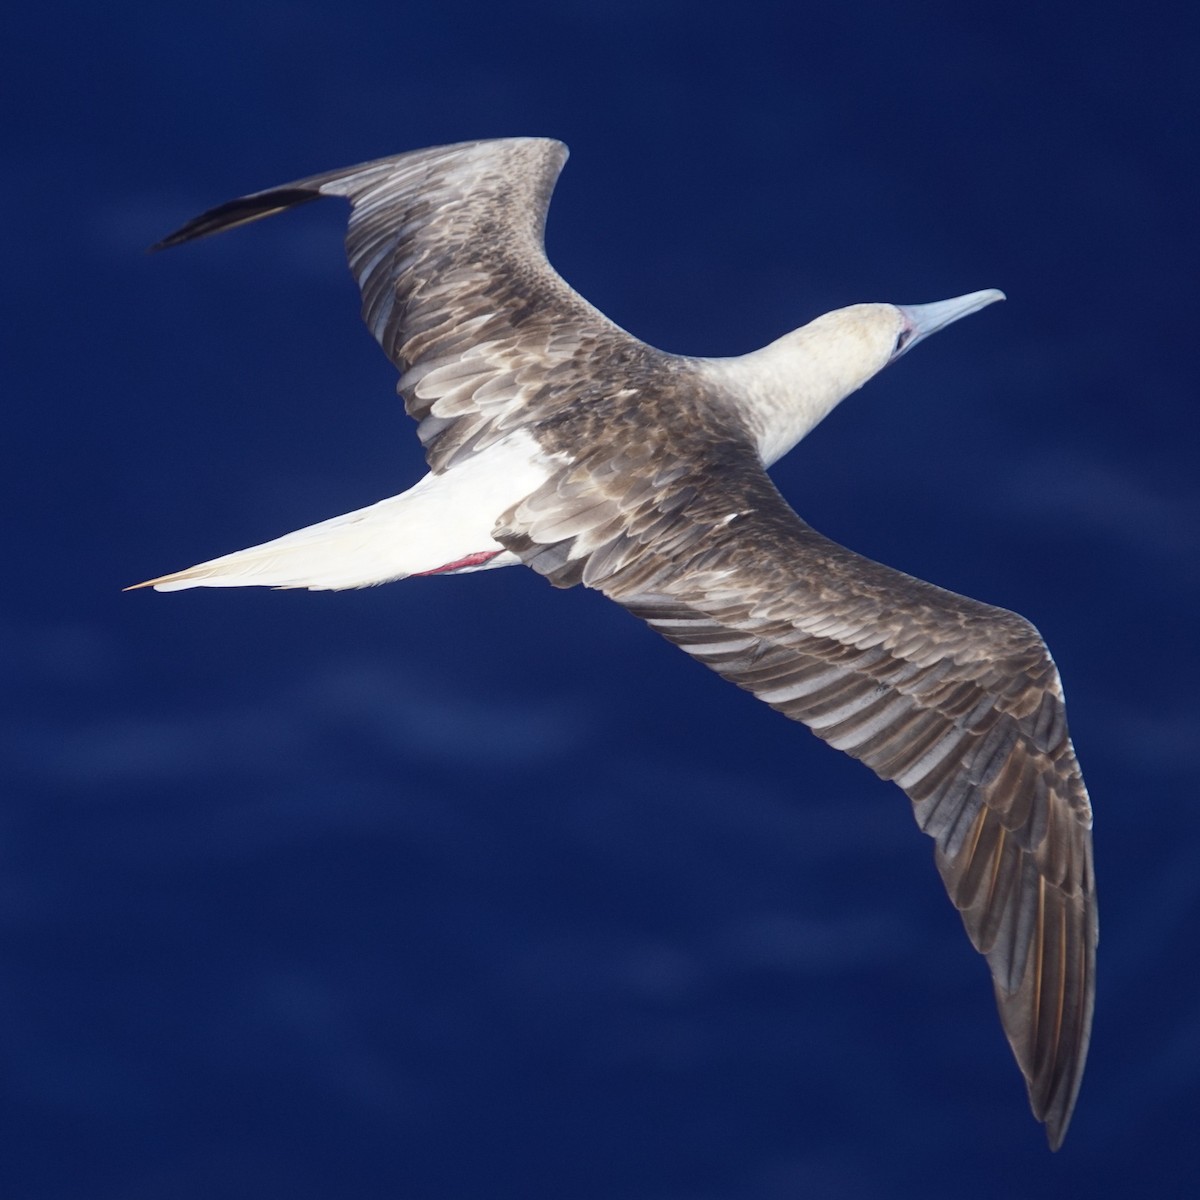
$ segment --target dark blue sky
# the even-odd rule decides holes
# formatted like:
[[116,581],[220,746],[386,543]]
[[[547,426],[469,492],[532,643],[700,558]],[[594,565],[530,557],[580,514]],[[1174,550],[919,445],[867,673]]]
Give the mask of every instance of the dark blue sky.
[[[23,1200],[402,1199],[738,1200],[1185,1195],[1198,1177],[1200,826],[1196,811],[1197,407],[1195,379],[1197,30],[1170,6],[907,3],[824,5],[599,2],[60,4],[5,20],[0,247],[5,355],[4,774],[0,846],[1,1191]],[[902,794],[707,672],[594,593],[557,591],[519,569],[334,595],[256,591],[121,595],[119,587],[359,506],[410,486],[424,467],[387,363],[359,324],[335,202],[150,259],[141,250],[198,210],[244,192],[384,154],[463,139],[522,133],[559,136],[573,148],[550,215],[549,253],[568,280],[627,329],[668,350],[726,355],[752,349],[827,309],[860,300],[922,302],[998,285],[1010,299],[930,341],[843,406],[774,472],[784,492],[816,528],[894,566],[1031,617],[1055,651],[1094,804],[1102,929],[1095,1038],[1076,1118],[1062,1153],[1049,1155],[998,1027],[984,965],[970,950]]]

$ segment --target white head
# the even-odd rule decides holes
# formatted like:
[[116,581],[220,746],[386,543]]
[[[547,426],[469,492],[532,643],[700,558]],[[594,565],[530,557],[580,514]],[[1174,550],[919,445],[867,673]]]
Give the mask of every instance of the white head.
[[761,457],[767,465],[779,458],[844,399],[881,370],[925,338],[956,321],[1004,297],[1001,291],[989,289],[943,301],[920,305],[860,304],[826,313],[743,360],[755,370],[764,385],[755,405],[765,420],[759,436]]

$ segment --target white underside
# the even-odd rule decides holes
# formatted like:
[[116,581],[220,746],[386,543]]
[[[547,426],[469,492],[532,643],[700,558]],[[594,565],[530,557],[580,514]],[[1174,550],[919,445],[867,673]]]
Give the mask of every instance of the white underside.
[[479,564],[452,567],[453,573],[517,564],[519,560],[490,536],[500,516],[543,484],[556,467],[527,432],[519,431],[441,475],[428,474],[410,490],[365,508],[315,524],[273,540],[142,584],[163,592],[198,587],[262,586],[331,590],[361,587],[439,570],[473,556],[496,552],[497,556]]

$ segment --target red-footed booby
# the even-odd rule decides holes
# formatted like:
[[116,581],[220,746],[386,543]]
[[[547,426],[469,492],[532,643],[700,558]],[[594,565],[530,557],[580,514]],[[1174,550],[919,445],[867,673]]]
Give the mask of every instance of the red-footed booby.
[[949,592],[857,555],[812,530],[786,503],[764,472],[845,398],[924,337],[1004,297],[994,289],[924,305],[859,304],[826,314],[754,353],[723,359],[681,357],[656,350],[617,327],[567,285],[546,260],[542,234],[551,193],[568,151],[556,140],[514,137],[418,151],[314,177],[232,201],[195,218],[155,248],[203,237],[327,195],[349,199],[348,258],[362,293],[364,322],[400,372],[399,389],[426,451],[430,474],[400,496],[138,586],[162,590],[253,585],[318,589],[354,588],[413,575],[450,574],[524,563],[562,588],[582,583],[614,599],[701,662],[903,788],[921,828],[936,841],[936,864],[973,944],[987,958],[1005,1031],[1053,1149],[1061,1145],[1079,1089],[1091,1027],[1097,923],[1089,801],[1067,729],[1060,677],[1039,632],[1020,616]]

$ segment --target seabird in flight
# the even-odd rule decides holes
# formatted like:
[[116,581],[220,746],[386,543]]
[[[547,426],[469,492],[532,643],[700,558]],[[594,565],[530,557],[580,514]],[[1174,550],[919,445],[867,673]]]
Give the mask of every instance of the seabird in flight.
[[619,328],[569,287],[544,257],[543,230],[551,193],[568,151],[556,140],[516,137],[417,151],[313,177],[232,201],[197,217],[159,244],[171,247],[329,195],[350,200],[347,256],[362,293],[363,320],[401,374],[398,387],[424,446],[431,473],[402,495],[145,584],[161,590],[250,585],[319,589],[353,588],[414,575],[450,574],[524,563],[562,588],[581,583],[605,593],[704,664],[900,786],[912,802],[918,825],[936,841],[936,864],[975,948],[987,957],[1004,1028],[1052,1148],[1061,1144],[1075,1103],[1091,1030],[1097,926],[1089,801],[1068,733],[1060,677],[1036,628],[1016,614],[957,595],[857,555],[811,529],[786,503],[764,472],[846,397],[933,332],[1004,297],[994,289],[924,305],[861,304],[830,312],[752,354],[722,359],[678,356],[654,349]]

